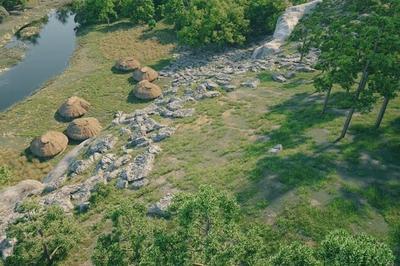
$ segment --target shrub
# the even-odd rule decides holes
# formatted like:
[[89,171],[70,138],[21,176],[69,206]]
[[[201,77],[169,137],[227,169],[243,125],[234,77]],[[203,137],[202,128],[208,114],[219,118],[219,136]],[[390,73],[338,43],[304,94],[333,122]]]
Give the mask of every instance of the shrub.
[[11,179],[11,171],[7,168],[9,167],[4,166],[0,166],[0,186],[9,184],[9,183]]
[[321,263],[317,261],[314,255],[314,251],[313,249],[302,244],[297,242],[290,245],[282,247],[276,255],[272,257],[271,262],[272,265],[281,266],[288,266],[317,265],[321,265]]
[[250,22],[250,31],[251,37],[259,36],[261,35],[272,34],[275,28],[276,23],[278,18],[285,9],[287,5],[286,5],[285,1],[265,0],[251,0],[248,5],[246,9],[246,17]]
[[321,256],[327,265],[394,265],[394,257],[391,251],[386,244],[380,242],[370,236],[364,235],[353,236],[343,230],[339,230],[333,232],[327,236],[321,245]]
[[66,257],[68,253],[76,244],[79,239],[80,231],[77,225],[71,217],[66,216],[60,207],[51,207],[46,210],[30,202],[19,207],[26,215],[10,226],[7,232],[7,237],[14,238],[18,241],[15,246],[13,255],[7,258],[6,265],[52,265]]

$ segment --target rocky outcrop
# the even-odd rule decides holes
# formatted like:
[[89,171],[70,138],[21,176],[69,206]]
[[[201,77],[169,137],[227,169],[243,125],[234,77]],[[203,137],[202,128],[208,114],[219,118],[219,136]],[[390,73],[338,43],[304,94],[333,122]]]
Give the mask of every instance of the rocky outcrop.
[[252,56],[253,59],[261,59],[276,53],[280,51],[280,48],[286,41],[290,36],[295,27],[303,16],[311,12],[317,5],[324,0],[315,0],[308,3],[287,8],[283,15],[279,18],[276,27],[273,37],[271,41],[257,48],[254,52]]
[[0,192],[0,239],[5,233],[5,231],[9,223],[16,219],[20,215],[14,211],[17,204],[23,201],[27,197],[31,195],[37,195],[41,193],[44,187],[44,186],[41,182],[34,180],[24,180],[14,186],[5,189]]

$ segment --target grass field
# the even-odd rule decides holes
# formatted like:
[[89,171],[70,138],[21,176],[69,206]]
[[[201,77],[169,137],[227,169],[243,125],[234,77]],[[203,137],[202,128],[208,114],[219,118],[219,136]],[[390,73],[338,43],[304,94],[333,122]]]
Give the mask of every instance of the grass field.
[[[218,99],[205,100],[196,104],[196,116],[180,120],[163,120],[177,128],[177,133],[160,145],[163,151],[157,159],[149,186],[139,191],[119,191],[110,186],[108,196],[98,201],[88,213],[76,216],[85,232],[82,243],[76,246],[63,265],[90,265],[90,255],[99,234],[110,230],[110,225],[105,219],[105,213],[125,200],[147,203],[155,201],[168,191],[195,191],[201,184],[209,184],[219,189],[228,191],[237,198],[249,220],[258,220],[270,226],[274,236],[271,240],[272,251],[280,243],[300,240],[315,246],[331,229],[344,228],[354,232],[366,232],[390,244],[394,251],[398,251],[400,218],[399,166],[400,154],[400,121],[399,98],[392,102],[389,107],[381,130],[372,130],[378,106],[369,114],[357,114],[354,118],[349,135],[338,144],[333,143],[339,134],[344,120],[343,110],[348,106],[345,95],[338,90],[334,91],[330,109],[326,116],[321,115],[323,95],[316,94],[312,85],[306,82],[312,79],[313,74],[300,74],[289,83],[282,84],[271,81],[271,72],[236,77],[238,81],[256,76],[263,82],[258,89],[241,88]],[[132,28],[128,23],[87,29],[79,38],[79,47],[68,70],[31,98],[0,116],[0,147],[8,147],[0,151],[0,164],[8,165],[13,173],[13,182],[26,178],[41,178],[59,158],[45,162],[34,161],[24,151],[32,137],[50,129],[65,130],[66,124],[54,120],[55,110],[65,98],[72,95],[82,96],[91,102],[93,107],[89,114],[98,118],[106,126],[116,110],[130,111],[143,106],[128,96],[132,88],[127,75],[112,74],[111,68],[114,60],[121,56],[134,55],[147,64],[160,67],[169,60],[175,47],[173,34],[164,26],[153,32],[147,32],[142,28]],[[285,148],[279,155],[272,155],[267,150],[280,143]]]

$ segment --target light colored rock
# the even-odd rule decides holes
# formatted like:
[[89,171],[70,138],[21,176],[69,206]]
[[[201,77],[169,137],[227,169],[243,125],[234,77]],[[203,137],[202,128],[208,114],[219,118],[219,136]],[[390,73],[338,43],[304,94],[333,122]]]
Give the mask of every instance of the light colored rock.
[[281,74],[273,74],[272,77],[273,80],[277,82],[284,83],[288,80]]
[[102,154],[112,149],[115,145],[117,141],[117,138],[110,134],[96,139],[89,145],[89,146],[86,153],[89,157],[90,156],[96,153],[98,153]]
[[166,217],[168,209],[172,203],[173,198],[173,194],[168,193],[167,195],[162,198],[157,202],[149,206],[147,214],[151,216],[162,217]]
[[157,133],[153,133],[151,137],[151,139],[155,142],[159,142],[164,140],[172,136],[175,132],[175,128],[169,127],[164,127],[166,128],[161,128]]
[[14,248],[14,247],[16,243],[16,239],[9,239],[4,236],[2,237],[0,237],[0,252],[1,258],[5,261],[8,257],[12,255]]
[[281,153],[279,152],[283,151],[283,145],[279,144],[275,146],[269,150],[269,153],[276,154]]
[[260,83],[260,80],[258,79],[251,79],[253,80],[248,80],[241,83],[241,86],[249,88],[253,88],[254,89],[258,87]]
[[257,59],[264,58],[272,54],[274,54],[280,51],[280,48],[290,36],[295,27],[304,15],[309,14],[317,5],[324,0],[315,0],[310,2],[303,4],[287,8],[283,15],[279,18],[276,27],[273,37],[272,41],[269,42],[260,47],[255,50],[252,56],[253,59]]

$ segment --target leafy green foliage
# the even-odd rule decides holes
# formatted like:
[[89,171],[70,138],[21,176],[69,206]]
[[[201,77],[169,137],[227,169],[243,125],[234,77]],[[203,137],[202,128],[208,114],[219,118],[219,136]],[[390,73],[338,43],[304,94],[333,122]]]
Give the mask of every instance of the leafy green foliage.
[[25,215],[10,226],[7,232],[7,236],[17,240],[13,255],[7,258],[6,265],[53,265],[58,261],[62,260],[75,245],[79,240],[81,232],[79,228],[72,218],[65,215],[63,211],[60,207],[51,207],[46,210],[31,202],[29,202],[19,207],[23,211]]
[[10,182],[11,178],[11,171],[5,166],[0,166],[0,186],[5,185],[6,185]]
[[272,34],[275,28],[277,20],[281,13],[285,10],[286,6],[285,1],[263,0],[253,0],[248,2],[248,5],[246,11],[246,17],[250,22],[250,36],[264,36],[268,34]]
[[105,22],[109,23],[117,17],[117,14],[115,10],[115,5],[114,0],[75,0],[73,3],[73,9],[76,14],[76,19],[80,24],[103,23]]
[[27,2],[27,0],[0,0],[0,6],[2,6],[8,10],[13,10],[17,8],[24,8],[26,6]]
[[248,29],[248,21],[245,17],[242,1],[224,0],[192,0],[187,11],[184,14],[178,33],[181,42],[193,46],[212,44],[222,45],[227,44],[241,44],[245,42]]
[[282,247],[276,255],[272,257],[271,261],[271,265],[278,266],[292,266],[313,265],[322,265],[315,257],[315,251],[311,248],[297,242],[290,245]]
[[393,265],[394,261],[394,257],[391,250],[384,244],[379,242],[373,238],[365,235],[353,236],[342,230],[338,230],[328,235],[321,245],[321,255],[327,265]]
[[268,247],[264,241],[271,233],[266,228],[251,224],[247,224],[247,230],[243,231],[240,226],[239,208],[235,200],[225,194],[203,186],[196,195],[183,194],[176,197],[173,205],[170,209],[172,219],[168,222],[161,220],[152,220],[146,217],[145,208],[140,205],[124,204],[118,209],[112,212],[110,216],[113,223],[113,233],[100,236],[93,257],[94,265],[122,265],[135,264],[158,265],[185,265],[193,263],[198,263],[210,265],[252,265],[264,260],[265,255],[268,251]]

